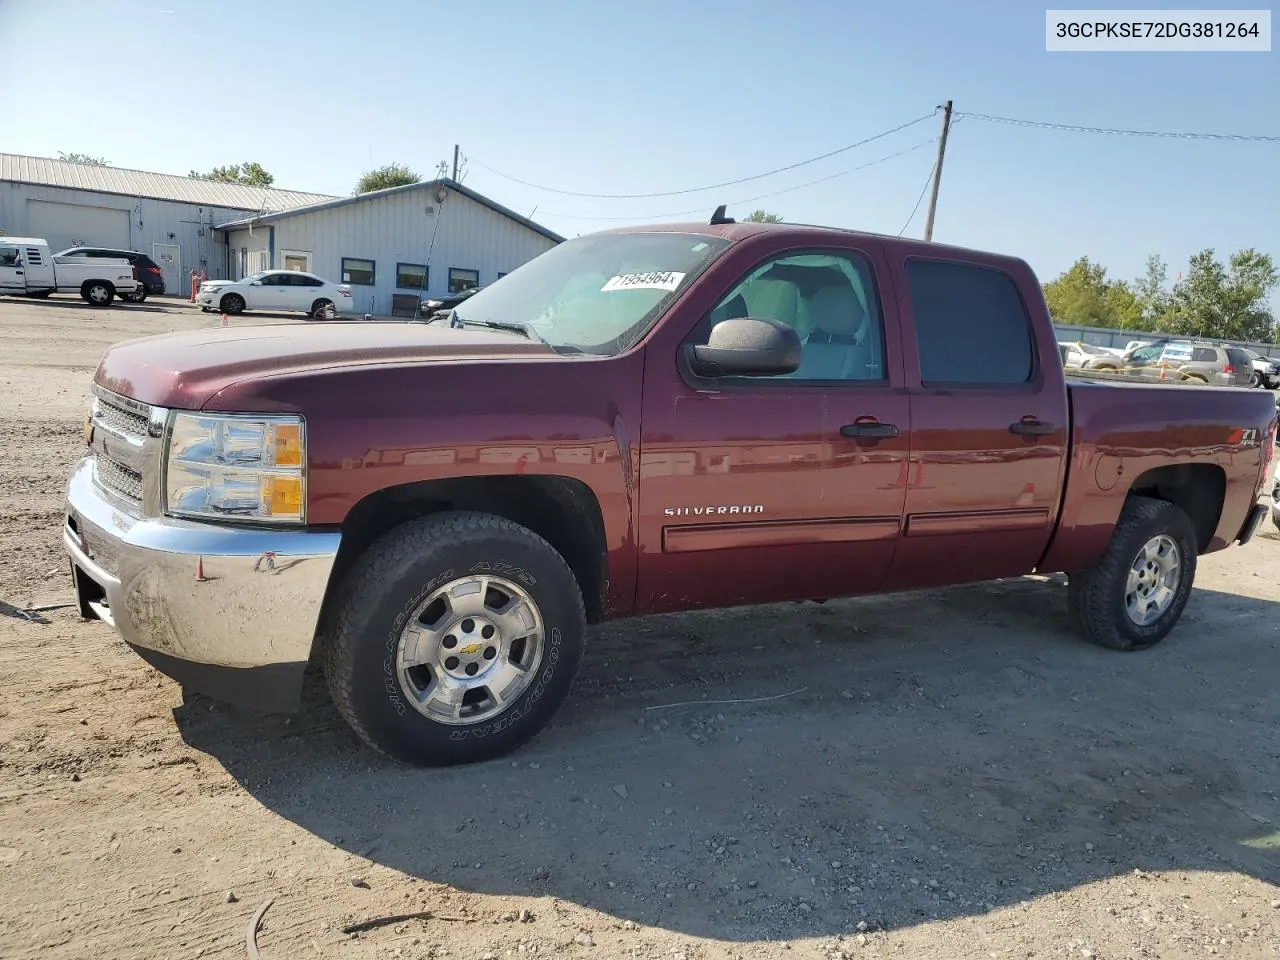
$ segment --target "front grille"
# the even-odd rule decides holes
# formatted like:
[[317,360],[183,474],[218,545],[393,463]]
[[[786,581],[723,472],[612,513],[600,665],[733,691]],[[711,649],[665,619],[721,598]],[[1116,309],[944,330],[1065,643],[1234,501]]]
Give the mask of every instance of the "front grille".
[[147,436],[149,417],[115,405],[99,397],[97,421],[119,433],[141,440]]
[[96,401],[94,406],[93,421],[95,429],[103,434],[101,442],[96,438],[93,444],[95,457],[95,470],[98,482],[105,489],[133,503],[141,504],[143,497],[143,452],[149,433],[149,426],[152,409],[149,405],[121,397],[100,388],[95,388]]
[[132,501],[140,503],[143,495],[142,475],[102,455],[98,455],[95,464],[98,481],[106,488]]

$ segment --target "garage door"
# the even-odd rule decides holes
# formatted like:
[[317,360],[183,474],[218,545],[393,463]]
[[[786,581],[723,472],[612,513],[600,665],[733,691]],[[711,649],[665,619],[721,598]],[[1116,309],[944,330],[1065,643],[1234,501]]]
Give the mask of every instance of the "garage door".
[[130,211],[89,205],[70,204],[39,200],[27,200],[27,231],[30,236],[45,238],[54,253],[73,246],[97,246],[130,249]]

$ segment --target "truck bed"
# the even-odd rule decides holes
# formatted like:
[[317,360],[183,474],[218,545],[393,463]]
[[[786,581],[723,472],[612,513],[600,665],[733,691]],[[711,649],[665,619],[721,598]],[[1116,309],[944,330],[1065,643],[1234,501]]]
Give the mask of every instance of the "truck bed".
[[1233,542],[1257,495],[1262,476],[1264,444],[1274,443],[1275,400],[1269,391],[1238,388],[1135,381],[1125,378],[1068,375],[1067,385],[1072,428],[1067,474],[1058,528],[1038,569],[1049,571],[1078,569],[1096,562],[1105,549],[1127,492],[1169,485],[1189,471],[1202,473],[1211,483],[1197,488],[1222,491],[1219,499],[1206,493],[1202,503],[1185,504],[1196,526],[1202,554],[1221,550]]

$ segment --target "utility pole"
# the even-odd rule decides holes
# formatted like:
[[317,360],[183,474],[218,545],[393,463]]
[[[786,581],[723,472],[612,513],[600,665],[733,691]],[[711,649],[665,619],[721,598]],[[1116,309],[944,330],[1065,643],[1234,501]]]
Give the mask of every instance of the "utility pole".
[[924,241],[931,241],[933,231],[940,180],[952,115],[952,100],[947,100],[944,106],[943,122],[933,180],[930,201],[928,209],[924,235]]
[[452,178],[456,182],[458,177],[459,157],[459,145],[455,144],[453,155]]

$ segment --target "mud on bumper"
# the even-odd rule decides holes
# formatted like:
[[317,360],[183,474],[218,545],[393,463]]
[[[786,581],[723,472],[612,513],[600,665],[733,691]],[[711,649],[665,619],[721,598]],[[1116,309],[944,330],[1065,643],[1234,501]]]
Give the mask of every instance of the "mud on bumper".
[[260,529],[139,516],[104,492],[94,479],[94,461],[87,456],[75,469],[68,486],[63,537],[70,561],[80,615],[108,623],[146,661],[190,690],[224,701],[263,710],[287,712],[296,709],[320,611],[341,538],[337,532]]

